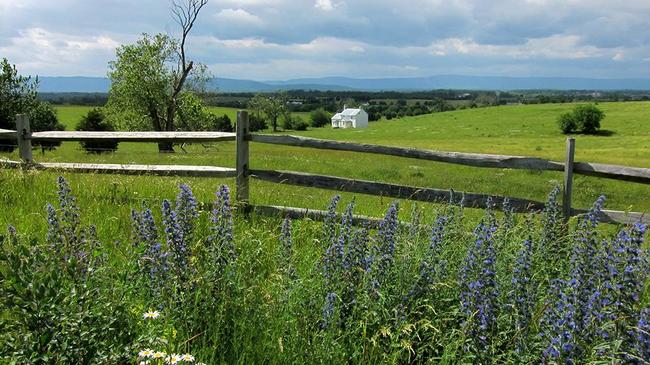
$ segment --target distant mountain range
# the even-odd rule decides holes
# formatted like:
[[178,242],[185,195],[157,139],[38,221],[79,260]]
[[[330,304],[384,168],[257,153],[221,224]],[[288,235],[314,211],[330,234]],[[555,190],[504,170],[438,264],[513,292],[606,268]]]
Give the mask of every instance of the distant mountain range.
[[[542,77],[463,76],[455,75],[441,75],[439,76],[403,78],[362,78],[330,77],[295,79],[280,81],[258,81],[238,79],[220,78],[213,79],[208,86],[212,91],[233,92],[266,92],[293,89],[329,91],[411,91],[441,89],[478,90],[563,90],[650,90],[650,79],[608,79],[586,78]],[[107,92],[110,86],[110,82],[107,78],[95,77],[39,77],[40,83],[39,92]]]

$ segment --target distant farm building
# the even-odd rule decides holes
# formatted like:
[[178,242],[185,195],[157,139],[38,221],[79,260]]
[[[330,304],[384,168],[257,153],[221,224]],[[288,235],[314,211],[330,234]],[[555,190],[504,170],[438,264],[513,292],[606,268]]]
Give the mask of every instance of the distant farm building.
[[333,128],[364,128],[368,126],[368,115],[363,109],[351,108],[344,108],[343,111],[334,115],[331,120]]

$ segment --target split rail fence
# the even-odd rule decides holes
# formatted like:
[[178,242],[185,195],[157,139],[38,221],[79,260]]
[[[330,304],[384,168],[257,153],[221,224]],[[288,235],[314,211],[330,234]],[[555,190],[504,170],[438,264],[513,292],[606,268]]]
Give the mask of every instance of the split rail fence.
[[[562,202],[565,217],[584,214],[586,210],[572,208],[571,201],[574,174],[579,174],[646,184],[650,184],[650,169],[574,161],[575,149],[575,139],[567,139],[565,162],[558,162],[532,157],[437,151],[317,139],[287,135],[253,134],[249,132],[248,113],[240,110],[237,116],[236,133],[214,132],[95,132],[61,131],[32,132],[27,117],[19,114],[16,119],[16,130],[0,130],[0,138],[17,140],[21,161],[0,160],[0,167],[50,169],[71,172],[80,172],[140,175],[184,176],[236,178],[236,202],[246,210],[253,209],[263,214],[290,216],[294,218],[307,217],[318,220],[324,218],[326,211],[270,205],[254,205],[249,202],[249,182],[250,178],[281,184],[285,184],[435,203],[460,202],[467,208],[486,208],[490,197],[498,210],[507,198],[513,211],[522,213],[542,210],[546,205],[542,202],[519,198],[394,184],[290,171],[251,169],[249,165],[249,142],[396,156],[485,168],[540,170],[564,172]],[[32,156],[32,141],[95,141],[99,140],[125,142],[213,142],[236,141],[236,168],[209,166],[116,164],[68,163],[34,163]],[[599,218],[602,222],[628,224],[638,222],[650,223],[650,215],[642,213],[605,210]],[[379,219],[356,215],[355,222],[376,225]]]

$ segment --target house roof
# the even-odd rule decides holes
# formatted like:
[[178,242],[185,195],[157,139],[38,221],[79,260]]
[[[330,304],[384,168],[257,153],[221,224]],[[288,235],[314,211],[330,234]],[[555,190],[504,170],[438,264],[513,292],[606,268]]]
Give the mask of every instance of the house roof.
[[363,110],[356,108],[358,109],[349,108],[344,110],[340,113],[343,116],[355,116],[361,112]]

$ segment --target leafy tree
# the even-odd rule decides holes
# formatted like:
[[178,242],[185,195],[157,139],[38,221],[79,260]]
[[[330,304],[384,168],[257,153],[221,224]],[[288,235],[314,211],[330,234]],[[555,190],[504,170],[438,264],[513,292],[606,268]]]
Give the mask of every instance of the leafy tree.
[[558,124],[563,134],[575,132],[590,134],[596,133],[600,128],[600,123],[605,116],[605,114],[593,104],[587,105],[578,105],[570,112],[565,113],[559,116],[558,120]]
[[[40,101],[36,101],[36,103],[29,108],[27,112],[32,131],[60,131],[65,130],[65,126],[59,122],[54,108],[49,103]],[[51,150],[61,145],[61,141],[34,141],[33,146],[40,146],[43,150],[47,149]]]
[[[4,57],[0,63],[0,128],[5,129],[15,129],[15,116],[26,111],[31,107],[37,103],[37,98],[38,78],[33,80],[28,75],[27,77],[19,75],[15,66],[10,64]],[[0,141],[0,151],[5,152],[10,152],[14,150],[17,143],[13,140],[4,139]]]
[[[109,71],[108,75],[111,80],[111,88],[109,94],[108,108],[115,119],[124,123],[128,129],[145,129],[161,131],[174,131],[177,127],[176,118],[179,113],[183,93],[198,88],[207,79],[205,66],[197,65],[186,57],[185,43],[202,7],[207,4],[207,0],[188,0],[180,4],[180,0],[173,3],[172,12],[181,29],[181,39],[176,39],[164,34],[149,35],[145,33],[135,44],[123,45],[116,50],[116,60],[109,63]],[[172,143],[159,143],[159,152],[173,152]],[[128,116],[134,114],[146,116],[126,123]]]
[[[49,103],[37,100],[38,78],[33,79],[29,76],[25,76],[19,75],[15,66],[10,64],[5,57],[0,63],[0,128],[7,129],[15,129],[15,118],[17,114],[27,114],[29,119],[32,131],[64,130],[64,126],[58,121],[55,110]],[[16,146],[15,140],[0,140],[0,151],[6,152],[10,152],[14,150]],[[61,144],[61,142],[36,142],[32,143],[36,146],[40,146],[44,149],[51,149]]]
[[251,109],[255,115],[259,116],[261,112],[270,122],[274,132],[277,131],[278,120],[281,116],[286,114],[288,111],[286,104],[286,99],[283,94],[277,95],[266,95],[258,94],[249,101],[249,109]]
[[311,112],[310,116],[311,118],[311,126],[314,127],[322,127],[329,124],[331,121],[331,117],[329,113],[328,113],[321,107]]
[[[94,108],[87,113],[80,121],[75,128],[78,131],[114,131],[115,129],[113,125],[105,118],[103,111],[99,108]],[[93,153],[115,152],[118,147],[118,141],[80,141],[81,146],[86,152]]]

